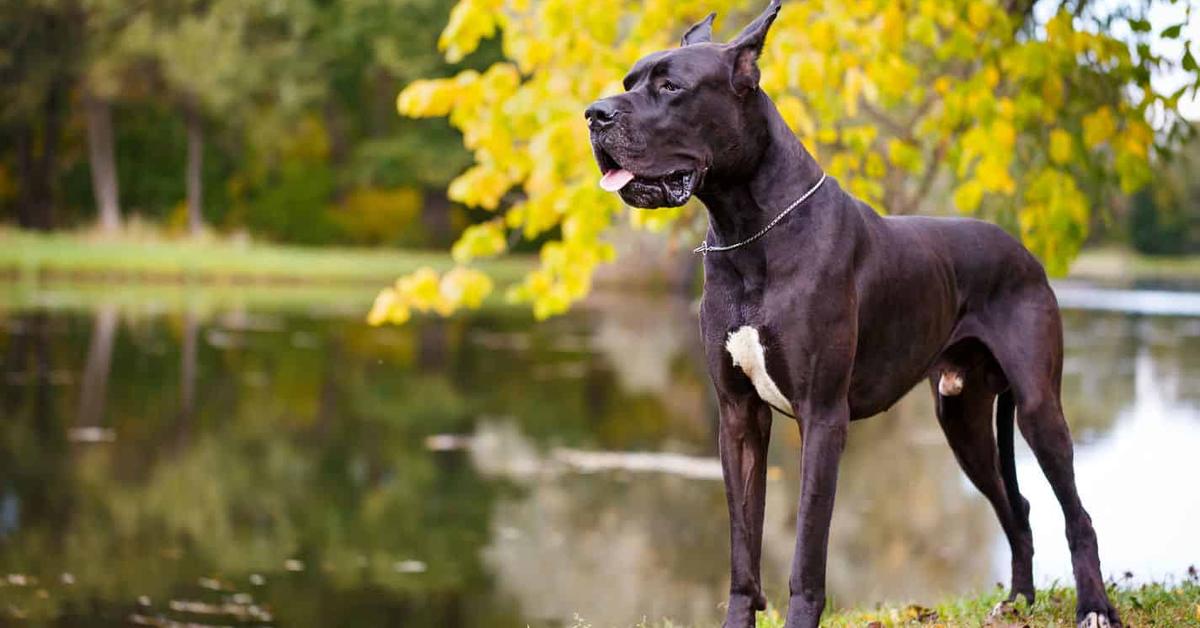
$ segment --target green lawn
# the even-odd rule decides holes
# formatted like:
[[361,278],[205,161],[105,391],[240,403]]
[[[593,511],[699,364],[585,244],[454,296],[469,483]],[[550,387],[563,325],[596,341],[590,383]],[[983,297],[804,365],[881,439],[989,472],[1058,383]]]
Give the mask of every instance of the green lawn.
[[[197,241],[187,238],[168,238],[151,234],[103,238],[91,233],[66,232],[43,234],[0,228],[0,275],[23,277],[152,281],[198,280],[203,281],[298,283],[368,283],[376,285],[426,265],[441,270],[453,265],[446,252],[355,248],[306,247],[210,238]],[[1200,256],[1150,257],[1117,248],[1086,249],[1071,266],[1071,278],[1115,282],[1144,279],[1200,282]],[[481,264],[501,284],[513,282],[531,267],[531,258],[511,256]]]
[[[399,276],[426,265],[441,270],[453,265],[446,252],[348,248],[320,248],[244,242],[225,239],[169,239],[155,236],[103,238],[85,233],[62,233],[40,234],[0,228],[0,275],[20,277],[155,281],[205,281],[290,283],[294,282],[386,284]],[[489,261],[482,265],[501,284],[512,282],[530,267],[529,257]]]
[[[1000,589],[978,597],[949,600],[929,608],[917,606],[886,607],[875,610],[844,611],[825,616],[822,626],[838,627],[865,626],[875,621],[880,626],[918,626],[922,625],[971,626],[989,625],[1009,627],[1074,626],[1075,591],[1071,588],[1056,588],[1038,592],[1038,601],[1029,609],[1022,603],[996,619],[989,619],[989,614],[1006,593]],[[1126,626],[1158,626],[1167,627],[1200,626],[1200,582],[1193,578],[1177,585],[1154,584],[1137,587],[1113,587],[1110,594]],[[763,613],[757,625],[761,628],[783,627],[783,622],[778,613]]]
[[[992,611],[1005,596],[1005,592],[998,588],[988,593],[975,597],[946,600],[934,606],[907,605],[901,606],[884,605],[871,610],[851,610],[827,611],[821,621],[822,628],[884,628],[918,626],[1023,628],[1059,627],[1074,628],[1075,590],[1068,588],[1054,588],[1037,592],[1038,601],[1030,608],[1022,602],[995,617],[990,616]],[[1200,583],[1193,571],[1186,581],[1169,585],[1155,584],[1134,587],[1110,586],[1110,595],[1127,627],[1200,627]],[[757,628],[783,628],[784,622],[781,612],[773,608],[758,615]],[[644,622],[636,628],[683,628],[680,624],[660,620],[655,623]],[[572,628],[592,628],[586,618],[577,618]],[[713,628],[720,624],[714,619]]]

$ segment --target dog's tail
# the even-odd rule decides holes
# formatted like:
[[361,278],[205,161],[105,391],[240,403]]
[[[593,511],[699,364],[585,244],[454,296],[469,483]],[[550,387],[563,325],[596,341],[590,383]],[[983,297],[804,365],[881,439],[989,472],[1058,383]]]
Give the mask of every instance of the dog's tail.
[[998,396],[996,411],[996,430],[1000,469],[1003,481],[1010,506],[1013,512],[1019,519],[1023,517],[1024,504],[1020,495],[1015,465],[1014,436],[1015,404],[1011,387]]

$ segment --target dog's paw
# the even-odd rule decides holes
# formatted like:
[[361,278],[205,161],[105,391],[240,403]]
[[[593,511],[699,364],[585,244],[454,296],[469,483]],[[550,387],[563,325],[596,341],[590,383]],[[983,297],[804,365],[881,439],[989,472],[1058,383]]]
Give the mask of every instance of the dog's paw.
[[1090,612],[1085,616],[1083,620],[1078,623],[1078,628],[1115,628],[1106,615],[1102,613],[1094,612]]

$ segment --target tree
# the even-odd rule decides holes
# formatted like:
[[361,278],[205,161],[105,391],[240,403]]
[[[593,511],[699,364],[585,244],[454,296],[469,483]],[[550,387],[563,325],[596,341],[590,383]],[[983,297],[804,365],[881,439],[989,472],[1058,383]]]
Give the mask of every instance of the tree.
[[[186,193],[189,230],[195,235],[203,230],[203,168],[207,119],[216,118],[229,125],[248,124],[267,110],[296,110],[309,103],[319,91],[314,85],[315,67],[302,53],[302,43],[313,26],[314,8],[306,3],[280,3],[267,0],[186,0],[182,2],[153,4],[130,15],[113,39],[113,56],[120,56],[128,67],[148,69],[174,101],[187,129]],[[92,0],[99,5],[109,0]]]
[[0,41],[5,42],[0,57],[0,132],[14,149],[18,182],[16,213],[20,227],[48,230],[54,226],[55,185],[69,91],[78,65],[78,53],[74,44],[78,37],[80,20],[77,6],[68,0],[38,2],[21,0],[4,3],[0,10]]
[[122,3],[111,0],[83,0],[80,9],[83,37],[83,50],[79,82],[87,134],[88,163],[93,195],[98,213],[98,224],[103,232],[112,233],[119,229],[121,221],[120,198],[112,112],[113,102],[122,89],[124,76],[132,62],[114,40],[131,13]]
[[[1158,153],[1168,151],[1184,130],[1178,111],[1179,100],[1200,87],[1191,42],[1183,42],[1178,60],[1161,57],[1149,44],[1154,40],[1179,40],[1183,23],[1155,32],[1145,17],[1150,2],[1114,11],[1088,0],[1064,1],[1045,19],[1025,0],[808,0],[785,5],[764,51],[761,83],[795,132],[847,189],[884,211],[896,213],[950,209],[991,218],[1013,229],[1053,273],[1062,273],[1086,237],[1090,209],[1144,184]],[[398,97],[399,112],[415,117],[446,116],[462,133],[475,161],[448,189],[451,199],[496,212],[496,217],[466,229],[451,252],[461,266],[443,278],[425,271],[381,292],[369,320],[402,322],[413,309],[443,312],[480,302],[490,284],[469,262],[507,252],[510,235],[530,239],[550,233],[538,265],[508,296],[531,303],[539,319],[562,312],[589,292],[593,269],[614,255],[603,232],[626,211],[615,196],[599,191],[581,111],[595,97],[620,91],[620,77],[638,57],[672,45],[687,24],[716,9],[735,27],[760,3],[740,0],[587,2],[583,0],[460,0],[438,42],[449,61],[460,59],[488,38],[499,35],[506,59],[481,72],[465,71],[452,78],[414,81]],[[629,214],[634,224],[661,229],[695,215],[695,207]],[[1151,84],[1151,74],[1170,69],[1187,75],[1187,85],[1169,94]]]
[[111,233],[117,231],[120,226],[119,190],[113,133],[111,102],[93,93],[89,92],[84,95],[84,105],[87,128],[89,163],[94,196],[99,214],[99,225],[104,232]]
[[1200,252],[1200,181],[1196,181],[1195,174],[1200,171],[1200,133],[1170,159],[1155,170],[1154,184],[1146,187],[1132,197],[1128,218],[1129,241],[1133,248],[1142,253],[1154,255],[1177,255]]

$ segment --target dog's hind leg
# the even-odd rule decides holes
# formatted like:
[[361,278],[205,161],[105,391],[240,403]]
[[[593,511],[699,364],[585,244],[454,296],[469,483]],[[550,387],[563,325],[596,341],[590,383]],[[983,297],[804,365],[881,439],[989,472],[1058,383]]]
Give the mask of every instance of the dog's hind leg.
[[1118,614],[1108,599],[1101,573],[1097,539],[1090,517],[1082,505],[1075,482],[1073,463],[1073,445],[1069,429],[1062,412],[1060,393],[1062,362],[1062,327],[1053,296],[1047,285],[1042,306],[1032,303],[1035,295],[1026,295],[1027,301],[1003,318],[1003,329],[990,329],[994,335],[988,344],[1012,388],[1016,401],[1017,422],[1023,436],[1031,448],[1063,511],[1077,592],[1076,620],[1081,627],[1121,626]]
[[1097,539],[1091,519],[1082,504],[1076,488],[1073,466],[1073,447],[1070,434],[1057,396],[1038,393],[1022,395],[1018,389],[1018,424],[1025,439],[1029,444],[1063,511],[1078,597],[1077,620],[1082,626],[1121,626],[1118,615],[1108,600],[1101,574]]
[[[1011,480],[1007,477],[1012,469],[1012,444],[1013,418],[1011,410],[1011,398],[1003,399],[996,420],[1001,444],[992,432],[992,406],[996,397],[980,372],[974,371],[964,382],[960,394],[951,397],[940,393],[938,378],[931,379],[939,422],[958,462],[972,483],[991,503],[1011,549],[1011,587],[1008,600],[1013,602],[1019,594],[1024,596],[1029,603],[1033,603],[1035,594],[1032,576],[1032,535],[1028,519],[1028,502],[1020,495],[1013,475]],[[1006,401],[1010,411],[1002,411]]]

